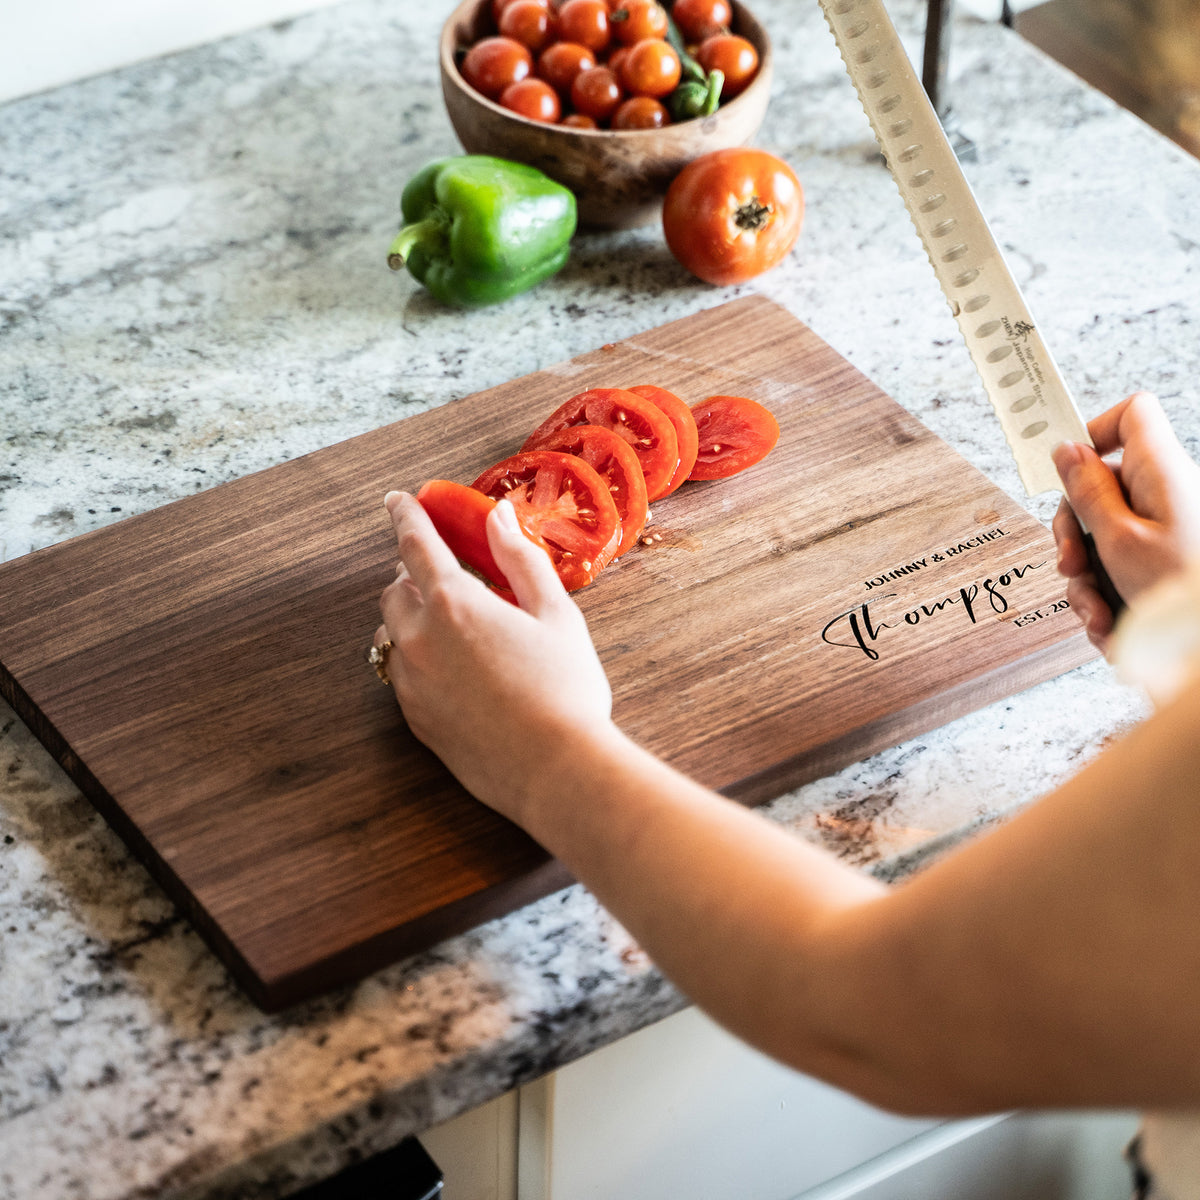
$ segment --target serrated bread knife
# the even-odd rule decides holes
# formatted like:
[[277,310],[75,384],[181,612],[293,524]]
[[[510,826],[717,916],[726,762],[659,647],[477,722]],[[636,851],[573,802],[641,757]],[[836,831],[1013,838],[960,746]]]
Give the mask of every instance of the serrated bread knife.
[[[1022,484],[1030,496],[1062,486],[1051,456],[1053,448],[1065,440],[1092,444],[1087,427],[1037,327],[970,188],[939,119],[881,0],[819,0],[885,159],[927,253],[1014,456]],[[1104,596],[1116,614],[1123,605],[1098,558],[1090,533],[1085,535],[1089,559]]]

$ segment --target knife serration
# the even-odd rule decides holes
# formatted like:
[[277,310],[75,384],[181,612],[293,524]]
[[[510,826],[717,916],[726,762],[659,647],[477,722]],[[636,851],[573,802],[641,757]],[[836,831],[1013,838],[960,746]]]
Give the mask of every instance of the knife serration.
[[1063,487],[1051,458],[1052,449],[1064,439],[1092,444],[1087,427],[1039,331],[981,211],[941,123],[902,44],[882,0],[819,0],[889,169],[908,210],[1010,446],[1024,488],[1030,496]]

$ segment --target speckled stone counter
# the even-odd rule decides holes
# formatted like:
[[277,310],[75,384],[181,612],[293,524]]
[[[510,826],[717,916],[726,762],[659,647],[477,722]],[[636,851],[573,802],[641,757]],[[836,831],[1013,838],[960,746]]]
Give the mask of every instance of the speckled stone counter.
[[[757,0],[778,52],[774,97],[758,141],[793,163],[810,202],[801,243],[786,264],[743,289],[700,286],[672,261],[656,228],[580,236],[566,271],[530,294],[469,316],[444,309],[383,262],[404,180],[429,158],[458,151],[437,92],[435,36],[447,8],[398,0],[355,0],[295,21],[0,107],[0,557],[11,558],[530,371],[755,288],[783,304],[1014,496],[1022,496],[1014,467],[815,4]],[[676,1010],[684,1002],[586,891],[576,886],[334,994],[270,1019],[259,1013],[11,711],[0,707],[0,1197],[35,1200],[282,1195]],[[979,149],[967,172],[1087,415],[1142,385],[1158,391],[1193,454],[1200,443],[1200,164],[997,26],[965,21],[957,28],[950,62],[957,118]],[[1138,718],[1144,706],[1098,662],[890,750],[774,803],[770,816],[890,878],[1050,788]],[[921,7],[897,0],[894,14],[918,54]],[[1030,507],[1047,520],[1054,502],[1041,496]]]

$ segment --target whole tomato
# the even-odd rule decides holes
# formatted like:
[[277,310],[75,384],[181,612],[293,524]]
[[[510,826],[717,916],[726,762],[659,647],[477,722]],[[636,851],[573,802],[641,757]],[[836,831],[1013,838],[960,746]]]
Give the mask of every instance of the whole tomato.
[[759,62],[757,51],[748,39],[732,34],[720,34],[707,38],[697,49],[695,57],[705,72],[720,70],[724,76],[724,86],[721,94],[723,99],[732,99],[747,88],[757,73]]
[[627,46],[648,38],[666,39],[669,27],[668,11],[656,0],[625,0],[612,11],[611,18],[613,32],[618,41]]
[[512,0],[501,13],[498,24],[500,34],[523,44],[535,55],[556,40],[557,32],[555,15],[545,0]]
[[615,130],[648,129],[662,128],[671,122],[667,108],[658,100],[648,95],[633,95],[621,102],[610,118],[610,128]]
[[509,85],[501,94],[498,101],[500,105],[530,120],[553,124],[558,122],[561,116],[561,101],[556,91],[544,80],[530,76]]
[[681,61],[677,52],[666,40],[648,38],[637,42],[629,50],[618,70],[618,77],[625,91],[631,95],[661,98],[669,94],[679,82],[681,77]]
[[596,57],[590,49],[578,44],[562,41],[553,43],[543,51],[537,62],[537,74],[548,82],[561,96],[569,97],[571,85],[576,75],[597,65]]
[[713,35],[728,31],[733,19],[732,8],[728,0],[675,0],[672,9],[672,15],[684,39],[689,42],[698,44]]
[[460,73],[473,88],[495,101],[507,86],[532,74],[533,60],[530,50],[515,40],[502,36],[485,37],[473,44],[460,64]]
[[581,71],[575,78],[571,86],[570,98],[575,111],[592,118],[598,122],[609,120],[624,98],[624,94],[616,75],[606,66],[601,65],[588,70]]
[[804,192],[794,172],[783,160],[761,149],[733,148],[709,152],[688,164],[673,180],[665,195],[662,216],[663,232],[670,251],[680,264],[703,281],[722,286],[742,282],[775,267],[790,251],[798,238],[804,214]]

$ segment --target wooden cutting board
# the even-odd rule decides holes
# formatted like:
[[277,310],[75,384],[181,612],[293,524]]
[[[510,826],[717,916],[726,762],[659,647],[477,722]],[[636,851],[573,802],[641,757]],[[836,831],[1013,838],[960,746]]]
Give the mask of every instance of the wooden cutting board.
[[468,482],[484,467],[513,451],[543,416],[583,387],[659,384],[694,402],[717,392],[750,395],[778,416],[781,440],[765,462],[729,480],[690,484],[652,508],[652,544],[636,546],[578,596],[614,686],[616,718],[636,739],[705,783],[752,804],[1086,661],[1093,653],[1065,603],[1047,530],[781,307],[753,296],[712,309],[0,566],[0,687],[10,703],[181,905],[255,1002],[271,1011],[363,974],[562,886],[567,875],[521,832],[468,797],[407,731],[392,697],[364,660],[396,555],[381,496],[437,476]]

